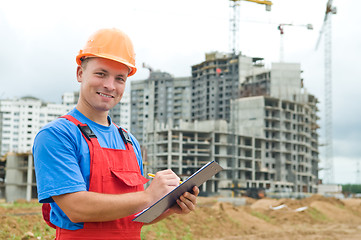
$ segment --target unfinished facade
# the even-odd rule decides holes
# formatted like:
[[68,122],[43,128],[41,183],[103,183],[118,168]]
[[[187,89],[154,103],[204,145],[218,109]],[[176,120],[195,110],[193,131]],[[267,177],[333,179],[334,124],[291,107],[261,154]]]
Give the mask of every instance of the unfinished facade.
[[230,100],[235,99],[239,97],[239,72],[238,57],[231,54],[224,54],[217,52],[206,54],[206,58],[204,62],[192,66],[191,108],[191,120],[227,119],[227,122],[230,118]]
[[29,201],[33,198],[37,198],[37,193],[35,176],[35,172],[33,162],[33,158],[32,154],[28,153],[8,153],[6,157],[6,172],[4,188],[5,188],[5,200],[10,203],[19,199],[24,199]]
[[170,118],[175,125],[179,125],[181,118],[184,122],[190,119],[190,77],[185,77],[175,78],[168,73],[157,71],[151,71],[149,78],[145,80],[131,82],[131,132],[138,140],[140,144],[143,144],[147,134],[147,128],[152,128],[156,121],[157,122],[166,123]]
[[259,187],[270,188],[274,185],[271,176],[263,178],[260,173],[262,170],[262,156],[265,155],[265,140],[261,138],[257,138],[230,133],[229,128],[229,124],[224,120],[209,120],[190,123],[181,123],[179,127],[173,127],[171,121],[168,126],[160,124],[152,131],[148,132],[148,137],[146,146],[148,163],[147,167],[147,171],[154,172],[170,168],[178,174],[184,180],[205,164],[210,161],[214,160],[225,169],[219,173],[200,187],[201,193],[207,193],[207,195],[218,194],[228,188],[235,186],[244,188],[253,187]]
[[262,96],[237,99],[232,104],[232,114],[236,123],[232,127],[238,134],[246,134],[252,136],[256,136],[264,140],[261,154],[261,169],[264,169],[258,173],[260,180],[270,179],[275,184],[275,188],[285,189],[295,192],[316,192],[318,181],[318,165],[319,161],[317,123],[317,109],[316,105],[317,101],[312,95],[307,95],[307,102],[297,102]]
[[[186,95],[179,104],[182,111],[178,116],[171,112],[168,104],[170,92],[176,92],[175,86],[180,84],[168,75],[153,75],[154,79],[132,84],[132,118],[135,124],[141,123],[142,127],[132,126],[132,133],[138,138],[140,133],[146,172],[155,172],[167,168],[171,168],[184,179],[192,174],[208,161],[216,161],[225,169],[201,187],[201,192],[209,194],[217,194],[231,188],[264,188],[275,191],[284,191],[317,193],[319,154],[318,150],[317,99],[303,88],[300,64],[292,63],[273,63],[270,69],[265,69],[262,58],[252,58],[240,55],[236,57],[226,54],[212,53],[206,56],[206,61],[192,67],[192,77],[190,85],[190,103],[186,102]],[[189,108],[190,114],[185,113]],[[178,110],[173,106],[173,111]],[[190,116],[190,122],[186,116]]]

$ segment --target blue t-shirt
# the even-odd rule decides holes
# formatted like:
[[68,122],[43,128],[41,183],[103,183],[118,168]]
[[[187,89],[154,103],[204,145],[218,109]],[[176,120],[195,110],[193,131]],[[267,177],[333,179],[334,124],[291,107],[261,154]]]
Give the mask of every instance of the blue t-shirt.
[[[89,187],[90,163],[89,147],[80,130],[75,124],[64,118],[59,118],[44,126],[39,132],[35,138],[33,148],[34,161],[37,184],[38,198],[40,203],[51,203],[50,221],[55,225],[61,228],[72,230],[83,228],[83,223],[72,223],[69,219],[53,200],[52,196],[81,191],[87,191]],[[116,126],[112,124],[105,126],[95,123],[86,117],[75,108],[68,113],[82,123],[87,124],[96,135],[101,147],[105,148],[120,149],[125,149],[125,145]],[[140,148],[137,140],[129,133],[142,175],[143,173],[143,168]],[[109,115],[108,117],[109,122],[111,122]]]

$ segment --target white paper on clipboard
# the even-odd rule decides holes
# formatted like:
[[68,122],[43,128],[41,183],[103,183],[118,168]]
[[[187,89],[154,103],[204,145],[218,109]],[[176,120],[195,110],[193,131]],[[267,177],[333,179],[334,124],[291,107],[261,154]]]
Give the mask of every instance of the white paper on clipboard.
[[174,189],[154,204],[148,208],[137,214],[133,221],[141,222],[145,223],[149,223],[151,222],[174,204],[179,197],[185,192],[190,192],[194,186],[198,187],[223,169],[221,166],[214,161],[209,162],[192,175],[186,180],[176,188]]

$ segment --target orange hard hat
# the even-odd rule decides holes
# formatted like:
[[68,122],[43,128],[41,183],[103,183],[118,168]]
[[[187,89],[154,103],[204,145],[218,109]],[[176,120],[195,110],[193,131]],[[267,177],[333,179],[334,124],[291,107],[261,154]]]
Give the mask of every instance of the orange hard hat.
[[130,71],[128,76],[132,76],[137,70],[135,66],[135,55],[133,45],[129,37],[123,32],[117,29],[113,28],[111,29],[103,29],[99,30],[92,35],[87,42],[83,49],[80,50],[76,58],[77,65],[80,65],[82,60],[86,57],[99,57],[108,59],[116,61],[124,64],[129,67]]

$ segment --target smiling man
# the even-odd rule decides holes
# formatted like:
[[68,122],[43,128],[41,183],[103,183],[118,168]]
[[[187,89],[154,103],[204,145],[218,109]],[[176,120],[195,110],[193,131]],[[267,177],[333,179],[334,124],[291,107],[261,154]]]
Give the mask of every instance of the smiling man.
[[[142,159],[138,142],[130,133],[112,123],[108,113],[121,99],[125,89],[127,78],[136,72],[133,47],[129,37],[121,31],[114,29],[102,29],[93,34],[77,57],[77,80],[80,84],[80,96],[77,106],[66,115],[48,124],[41,129],[35,138],[33,150],[38,191],[39,202],[44,203],[43,208],[44,219],[48,224],[56,229],[56,239],[140,239],[140,234],[142,223],[133,222],[134,214],[151,205],[179,185],[179,179],[171,169],[158,172],[146,191],[143,186],[148,180],[143,177]],[[195,186],[192,193],[186,192],[177,200],[177,204],[164,213],[154,221],[154,223],[174,213],[183,214],[194,210],[199,189]]]
[[[81,85],[80,97],[77,105],[77,109],[92,120],[96,122],[98,117],[100,122],[105,120],[104,125],[108,124],[107,119],[108,111],[116,105],[121,99],[125,89],[125,85],[130,69],[125,65],[109,59],[95,57],[85,59],[77,69],[77,78]],[[98,114],[93,114],[94,111]]]

